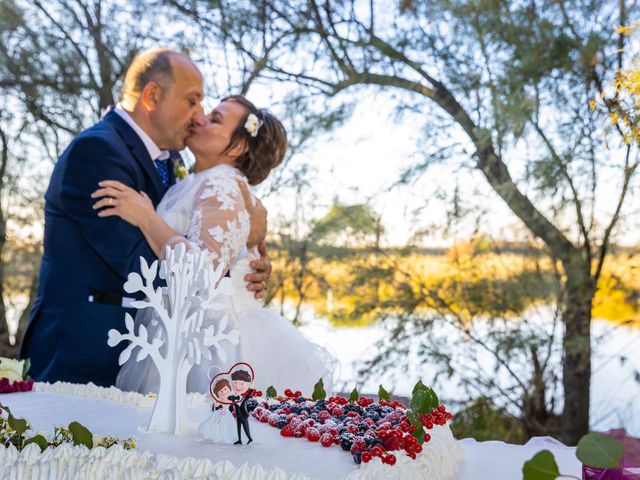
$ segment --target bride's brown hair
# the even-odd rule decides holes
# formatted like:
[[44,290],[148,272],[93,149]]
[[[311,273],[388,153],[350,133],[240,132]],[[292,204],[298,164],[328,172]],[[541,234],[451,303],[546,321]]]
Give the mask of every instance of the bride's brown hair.
[[[283,161],[288,145],[286,130],[280,121],[266,109],[259,109],[242,95],[232,95],[222,99],[222,102],[233,101],[245,106],[249,111],[234,130],[231,136],[227,151],[241,141],[245,141],[248,147],[246,151],[236,159],[235,165],[247,178],[249,184],[256,185],[265,180],[271,170],[276,167]],[[244,126],[249,114],[254,114],[262,123],[255,137],[251,136]]]

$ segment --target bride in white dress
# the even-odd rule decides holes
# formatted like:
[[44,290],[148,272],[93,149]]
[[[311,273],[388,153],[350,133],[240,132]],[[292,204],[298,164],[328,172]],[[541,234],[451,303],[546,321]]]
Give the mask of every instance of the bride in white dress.
[[[245,275],[250,272],[249,261],[258,256],[256,249],[246,247],[250,230],[249,201],[254,205],[258,201],[248,188],[263,181],[272,169],[281,163],[287,148],[286,133],[281,123],[266,110],[257,108],[242,96],[233,96],[225,99],[207,116],[196,117],[187,145],[196,157],[195,173],[189,175],[169,189],[155,211],[148,197],[116,181],[103,181],[94,195],[100,216],[117,215],[141,230],[152,249],[161,258],[165,247],[185,243],[188,248],[208,249],[217,267],[221,261],[229,272],[234,292],[228,300],[229,328],[239,329],[239,345],[226,347],[227,361],[223,363],[213,351],[213,363],[193,366],[187,381],[187,391],[208,392],[210,376],[227,371],[238,361],[249,362],[255,370],[256,385],[264,389],[272,384],[279,393],[287,388],[298,389],[309,397],[317,380],[323,378],[327,388],[331,389],[335,362],[325,350],[309,341],[289,322],[274,311],[264,308],[246,288]],[[117,388],[144,393],[157,392],[160,376],[149,358],[137,363],[132,357],[121,369],[116,382]],[[153,320],[151,309],[138,312],[136,323],[144,323],[150,335],[163,336],[159,322]],[[220,314],[212,312],[203,328],[219,319]]]

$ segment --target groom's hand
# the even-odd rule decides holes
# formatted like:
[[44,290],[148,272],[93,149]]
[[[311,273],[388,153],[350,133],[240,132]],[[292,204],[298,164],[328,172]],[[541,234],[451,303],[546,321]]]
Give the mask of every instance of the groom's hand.
[[255,271],[245,276],[245,280],[248,282],[247,289],[256,293],[253,295],[258,299],[263,297],[266,293],[267,289],[267,285],[272,269],[271,263],[267,253],[267,248],[265,242],[261,242],[258,246],[258,250],[261,256],[260,259],[252,261],[250,265]]

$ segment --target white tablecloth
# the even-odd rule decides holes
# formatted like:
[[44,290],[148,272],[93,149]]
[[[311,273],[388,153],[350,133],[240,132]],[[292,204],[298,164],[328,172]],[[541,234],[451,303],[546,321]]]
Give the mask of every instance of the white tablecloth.
[[[28,392],[0,395],[0,403],[11,407],[14,416],[27,418],[35,431],[52,431],[55,425],[67,425],[72,421],[78,421],[87,427],[95,434],[123,437],[136,436],[138,449],[180,457],[207,458],[213,462],[224,460],[229,460],[235,465],[260,463],[265,469],[278,466],[290,473],[299,473],[323,480],[340,478],[357,468],[349,454],[338,447],[324,448],[317,443],[312,445],[304,439],[284,439],[279,434],[279,430],[256,421],[252,422],[251,426],[254,443],[245,447],[204,444],[198,441],[195,426],[210,413],[206,406],[194,407],[189,410],[189,420],[194,423],[194,433],[184,436],[142,433],[151,412],[151,408],[142,408],[107,400],[101,400],[60,394]],[[458,476],[459,480],[514,480],[522,478],[522,465],[540,450],[547,449],[553,452],[562,473],[581,477],[581,465],[575,457],[575,448],[567,447],[548,437],[538,437],[523,446],[494,441],[480,442],[470,439],[459,440],[459,444],[464,452],[464,464]]]

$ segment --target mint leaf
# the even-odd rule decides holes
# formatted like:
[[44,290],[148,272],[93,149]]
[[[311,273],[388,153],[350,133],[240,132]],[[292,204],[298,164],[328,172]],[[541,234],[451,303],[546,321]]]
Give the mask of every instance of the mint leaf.
[[272,386],[269,386],[266,391],[266,395],[267,399],[272,398],[277,398],[277,393],[276,389]]
[[348,402],[357,402],[359,398],[359,394],[356,388],[354,388],[351,393],[348,400],[350,401]]
[[8,420],[9,426],[20,436],[29,429],[29,426],[26,419],[16,418],[9,411],[6,407],[4,407],[9,413]]
[[29,380],[28,376],[28,372],[30,368],[31,364],[30,358],[26,358],[24,361],[23,368],[22,376],[24,380],[28,381]]
[[532,459],[526,462],[523,467],[523,480],[554,480],[560,476],[557,464],[553,455],[549,450],[543,450],[535,455]]
[[41,452],[48,448],[48,444],[46,439],[41,435],[35,435],[35,436],[28,439],[24,442],[23,447],[23,448],[27,446],[29,444],[33,443],[37,444],[40,448]]
[[326,393],[324,389],[324,386],[322,378],[315,384],[314,389],[312,395],[312,400],[317,401],[317,400],[321,400],[326,398]]
[[423,381],[419,380],[418,381],[415,385],[412,392],[412,395],[415,395],[416,392],[423,389],[428,388],[421,382]]
[[424,429],[419,417],[415,411],[410,411],[407,413],[407,417],[411,425],[414,425],[416,428],[412,434],[418,441],[421,446],[424,442],[424,433],[425,435]]
[[380,383],[378,393],[379,401],[385,400],[389,400],[390,396],[390,393],[384,389],[384,387]]
[[624,454],[624,450],[623,446],[619,441],[604,435],[597,433],[590,433],[581,438],[577,446],[576,453],[576,457],[585,465],[598,468],[619,468],[621,460]]
[[71,432],[73,439],[73,443],[76,445],[84,445],[89,449],[93,448],[93,436],[91,432],[84,426],[77,422],[71,422],[68,427]]

